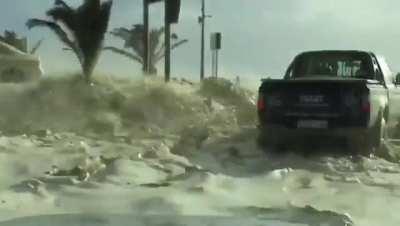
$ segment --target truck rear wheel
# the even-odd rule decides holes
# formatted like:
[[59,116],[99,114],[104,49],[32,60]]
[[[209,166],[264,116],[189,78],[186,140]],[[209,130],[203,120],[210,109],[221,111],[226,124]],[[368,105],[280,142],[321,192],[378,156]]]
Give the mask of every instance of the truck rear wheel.
[[354,154],[358,154],[368,156],[371,154],[379,155],[380,156],[383,149],[385,138],[386,140],[386,122],[384,118],[380,117],[374,127],[370,128],[366,133],[360,134],[356,134],[349,139],[349,144],[350,152]]
[[278,138],[275,136],[271,134],[265,134],[265,132],[260,131],[257,138],[257,141],[256,141],[259,148],[261,149],[266,153],[278,153],[284,151],[285,147],[280,143]]
[[377,124],[371,131],[369,139],[371,143],[371,145],[370,145],[373,150],[373,152],[372,153],[378,156],[383,156],[385,151],[385,143],[388,137],[387,133],[387,129],[386,122],[385,118],[381,117],[380,123],[377,123]]

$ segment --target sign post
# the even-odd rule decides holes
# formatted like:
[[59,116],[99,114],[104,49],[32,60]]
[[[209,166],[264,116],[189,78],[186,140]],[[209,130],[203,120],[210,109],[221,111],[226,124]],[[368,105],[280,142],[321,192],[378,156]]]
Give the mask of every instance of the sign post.
[[211,34],[211,41],[210,45],[212,52],[212,76],[216,78],[218,78],[219,57],[219,51],[222,47],[222,34],[218,32]]
[[150,60],[149,48],[149,4],[152,3],[148,0],[143,0],[143,19],[144,31],[143,40],[144,46],[143,67],[143,71],[145,74],[149,74],[149,64]]
[[165,65],[165,82],[169,82],[170,81],[171,61],[171,24],[176,23],[178,23],[180,11],[181,1],[179,0],[164,0],[165,2]]
[[205,26],[205,0],[202,0],[202,14],[200,18],[199,17],[199,21],[201,24],[201,65],[200,80],[203,80],[204,78],[204,44]]
[[[170,79],[170,52],[171,44],[170,40],[171,36],[171,31],[170,26],[174,23],[178,23],[179,17],[180,12],[181,0],[164,0],[165,6],[165,41],[165,80],[167,83]],[[149,51],[150,47],[149,36],[149,5],[153,3],[161,2],[163,0],[143,0],[143,13],[144,35],[144,65],[143,69],[145,73],[149,73],[150,57]]]

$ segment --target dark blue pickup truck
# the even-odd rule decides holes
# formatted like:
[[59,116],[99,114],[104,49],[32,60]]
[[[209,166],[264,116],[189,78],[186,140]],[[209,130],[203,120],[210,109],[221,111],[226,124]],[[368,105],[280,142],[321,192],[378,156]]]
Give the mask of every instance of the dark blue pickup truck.
[[290,65],[283,79],[264,79],[259,90],[258,109],[260,134],[257,142],[266,150],[283,148],[288,144],[300,140],[304,141],[329,137],[343,138],[349,144],[360,154],[368,154],[379,151],[386,140],[395,136],[400,114],[400,81],[391,71],[384,58],[370,52],[358,51],[314,51],[299,54]]

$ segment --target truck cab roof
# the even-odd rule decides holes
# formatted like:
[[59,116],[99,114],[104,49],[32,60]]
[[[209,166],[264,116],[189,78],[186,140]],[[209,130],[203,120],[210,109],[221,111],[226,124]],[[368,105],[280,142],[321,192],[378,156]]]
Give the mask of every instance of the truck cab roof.
[[310,53],[311,54],[318,53],[316,54],[320,53],[333,54],[338,53],[342,54],[343,53],[366,53],[370,54],[372,52],[360,50],[313,50],[311,51],[305,51],[299,54],[299,55],[304,54]]
[[304,52],[296,56],[294,60],[288,69],[285,78],[293,78],[291,79],[315,77],[351,78],[366,79],[374,79],[375,73],[374,54],[370,52],[355,50],[323,50],[321,51],[310,51]]

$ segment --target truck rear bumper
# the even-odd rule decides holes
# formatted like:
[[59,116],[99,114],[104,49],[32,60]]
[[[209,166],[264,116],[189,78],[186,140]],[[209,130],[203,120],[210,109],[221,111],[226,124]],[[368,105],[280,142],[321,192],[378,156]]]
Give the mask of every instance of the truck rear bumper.
[[269,125],[267,126],[259,126],[260,134],[259,138],[265,142],[273,144],[286,144],[289,142],[294,142],[298,141],[303,142],[322,142],[326,139],[343,139],[347,140],[352,139],[366,138],[369,130],[366,128],[358,128],[354,127],[348,128],[341,128],[319,129],[293,129],[289,128],[279,125]]

